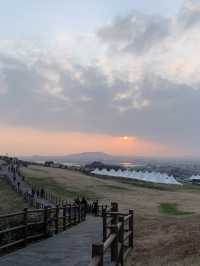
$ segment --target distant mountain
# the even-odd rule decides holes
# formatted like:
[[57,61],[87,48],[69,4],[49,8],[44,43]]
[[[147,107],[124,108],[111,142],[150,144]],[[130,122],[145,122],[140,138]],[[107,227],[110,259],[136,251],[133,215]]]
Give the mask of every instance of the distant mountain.
[[102,152],[85,152],[81,153],[73,154],[61,156],[39,156],[41,155],[26,156],[20,157],[21,159],[31,161],[37,162],[42,161],[47,161],[51,160],[52,161],[63,162],[85,164],[91,163],[95,161],[99,161],[105,163],[115,163],[115,164],[123,162],[132,163],[138,163],[138,161],[136,158],[124,156],[116,156],[112,155]]

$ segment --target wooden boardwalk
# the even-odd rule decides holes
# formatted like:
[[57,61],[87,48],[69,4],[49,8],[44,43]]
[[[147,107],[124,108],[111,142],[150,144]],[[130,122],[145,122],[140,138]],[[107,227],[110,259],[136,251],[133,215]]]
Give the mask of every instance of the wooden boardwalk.
[[25,248],[19,250],[8,255],[0,257],[0,266],[36,266],[34,265],[43,266],[88,266],[91,259],[91,248],[93,243],[102,239],[102,219],[90,216],[88,216],[86,221],[60,234],[48,239],[31,244]]

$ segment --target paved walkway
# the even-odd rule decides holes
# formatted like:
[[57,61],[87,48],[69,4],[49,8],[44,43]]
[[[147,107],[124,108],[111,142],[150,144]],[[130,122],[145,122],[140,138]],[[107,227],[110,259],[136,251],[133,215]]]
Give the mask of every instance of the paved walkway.
[[91,247],[94,242],[101,240],[102,234],[102,229],[101,218],[91,217],[93,216],[88,216],[86,221],[58,235],[53,237],[30,245],[11,254],[1,257],[0,258],[0,266],[66,266],[88,266],[90,261],[91,255]]
[[[5,166],[0,170],[0,174],[6,176],[11,184],[15,187],[16,190],[18,190],[17,185],[18,181],[20,184],[20,193],[25,196],[27,192],[30,196],[32,193],[32,188],[29,184],[24,181],[22,177],[16,173],[16,179],[14,180],[12,172],[8,171],[8,167],[5,167]],[[54,207],[55,205],[48,201],[40,197],[35,196],[34,199],[37,203],[44,205],[42,206],[47,206]]]
[[[64,232],[54,236],[45,240],[39,241],[29,245],[25,248],[19,250],[7,255],[0,257],[0,266],[84,266],[88,266],[91,259],[91,253],[92,243],[102,241],[102,222],[101,218],[97,218],[92,216],[87,216],[86,221],[79,224],[71,228]],[[16,175],[16,181],[14,182],[12,173],[8,171],[8,168],[3,168],[0,172],[0,174],[5,175],[16,188],[18,182],[20,182],[20,187],[23,194],[27,192],[31,192],[31,187],[18,175]],[[50,203],[41,198],[37,198],[37,201],[45,205],[45,204],[50,205]],[[105,265],[109,265],[107,256]]]

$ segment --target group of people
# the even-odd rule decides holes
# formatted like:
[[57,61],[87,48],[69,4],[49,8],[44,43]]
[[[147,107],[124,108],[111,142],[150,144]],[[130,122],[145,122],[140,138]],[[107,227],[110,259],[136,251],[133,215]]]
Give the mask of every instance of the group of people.
[[[98,200],[96,200],[89,204],[86,198],[83,196],[81,199],[78,197],[74,199],[74,202],[75,204],[84,206],[85,209],[87,213],[92,213],[97,216],[98,214]],[[30,198],[40,198],[44,199],[45,197],[45,191],[43,188],[39,189],[34,189],[32,186],[31,191],[28,191],[24,194]],[[19,176],[19,165],[14,163],[9,165],[8,170],[9,171],[12,173],[14,183],[18,182],[17,183],[17,190],[20,191],[20,182],[17,178],[17,173]],[[24,181],[24,177],[22,177],[22,181]]]
[[43,188],[41,189],[37,189],[37,190],[32,187],[31,194],[33,198],[35,197],[40,198],[38,197],[43,198],[45,197],[45,192]]
[[17,191],[20,192],[20,186],[21,184],[19,180],[17,180],[17,174],[19,174],[19,169],[17,165],[12,165],[14,164],[10,165],[8,169],[12,174],[13,181],[17,188]]
[[98,208],[99,204],[98,200],[93,201],[90,205],[85,197],[81,197],[83,198],[81,200],[78,196],[74,201],[75,204],[84,206],[87,213],[91,213],[95,215],[96,217],[98,214]]

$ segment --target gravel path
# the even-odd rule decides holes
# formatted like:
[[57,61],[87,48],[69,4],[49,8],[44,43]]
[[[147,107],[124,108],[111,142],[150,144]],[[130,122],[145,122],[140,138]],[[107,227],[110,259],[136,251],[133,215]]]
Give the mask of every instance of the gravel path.
[[102,228],[101,219],[90,216],[88,216],[86,221],[60,234],[48,239],[32,244],[25,248],[8,255],[0,257],[0,266],[62,266],[88,266],[90,261],[91,255],[91,247],[94,242],[101,240],[102,234]]

